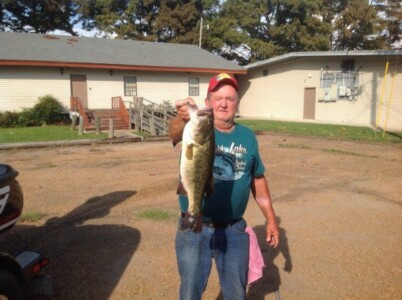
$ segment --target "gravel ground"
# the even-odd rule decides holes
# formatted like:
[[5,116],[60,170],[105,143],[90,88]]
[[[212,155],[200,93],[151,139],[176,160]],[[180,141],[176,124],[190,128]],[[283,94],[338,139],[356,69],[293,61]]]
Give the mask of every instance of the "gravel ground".
[[[10,150],[0,150],[0,162],[10,164],[21,173],[18,177],[24,191],[26,212],[39,211],[46,215],[41,220],[33,223],[19,222],[1,244],[6,251],[24,248],[41,251],[50,257],[51,263],[45,270],[52,278],[55,299],[176,299],[179,282],[175,259],[174,244],[178,207],[175,193],[178,174],[178,152],[172,149],[168,141],[121,144]],[[280,228],[281,242],[278,249],[271,249],[264,244],[264,218],[251,198],[245,215],[246,221],[256,230],[266,265],[263,278],[249,287],[248,299],[275,299],[275,290],[279,290],[282,299],[402,299],[402,279],[402,196],[402,145],[371,144],[278,135],[262,135],[258,138]],[[216,272],[213,268],[204,299],[219,299],[219,288]],[[138,212],[159,209],[168,212],[166,219],[157,221],[141,217]]]

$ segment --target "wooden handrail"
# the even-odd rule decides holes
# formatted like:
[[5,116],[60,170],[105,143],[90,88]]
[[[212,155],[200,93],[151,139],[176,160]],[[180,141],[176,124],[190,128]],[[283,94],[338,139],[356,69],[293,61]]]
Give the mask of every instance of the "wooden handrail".
[[129,114],[125,105],[124,102],[120,96],[116,96],[111,98],[112,104],[112,109],[117,110],[118,110],[121,117],[123,119],[127,126],[129,126],[130,120]]
[[79,112],[80,116],[82,116],[84,120],[84,127],[88,125],[89,123],[89,119],[81,102],[79,98],[79,97],[70,96],[70,106],[71,110],[74,110]]

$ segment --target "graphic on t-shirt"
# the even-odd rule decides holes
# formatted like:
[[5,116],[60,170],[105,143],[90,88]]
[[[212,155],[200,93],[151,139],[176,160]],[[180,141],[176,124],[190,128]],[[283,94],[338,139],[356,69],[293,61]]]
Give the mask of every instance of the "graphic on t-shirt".
[[238,180],[243,176],[246,164],[244,156],[248,151],[240,145],[235,147],[234,142],[230,148],[222,146],[217,146],[215,153],[215,158],[213,174],[215,180],[221,180],[225,181]]

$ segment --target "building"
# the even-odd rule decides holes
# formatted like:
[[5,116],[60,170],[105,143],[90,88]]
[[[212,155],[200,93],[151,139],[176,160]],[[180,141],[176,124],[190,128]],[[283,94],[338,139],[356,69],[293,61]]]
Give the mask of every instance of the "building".
[[290,53],[245,66],[248,70],[247,75],[239,76],[241,99],[239,111],[240,116],[251,118],[259,118],[277,120],[302,121],[324,123],[331,123],[353,125],[385,127],[390,130],[402,131],[402,67],[401,50],[389,51],[307,52]]
[[210,77],[223,71],[236,76],[239,82],[241,99],[239,113],[240,117],[367,126],[377,126],[394,131],[402,131],[402,77],[401,50],[320,52],[301,52],[289,53],[242,67],[193,45],[176,44],[109,39],[33,34],[9,32],[0,32],[0,111],[20,111],[33,106],[41,96],[50,94],[59,100],[67,110],[71,108],[71,96],[79,98],[86,111],[112,108],[112,97],[119,97],[124,101],[132,101],[135,95],[159,104],[167,100],[173,104],[175,100],[192,96],[198,104],[203,105]]
[[104,109],[111,108],[111,97],[121,96],[124,101],[132,101],[134,95],[158,103],[169,100],[173,104],[175,100],[191,96],[199,103],[203,103],[210,77],[221,72],[233,74],[246,74],[246,69],[198,47],[194,45],[175,44],[112,39],[46,35],[30,33],[0,32],[0,111],[20,111],[33,106],[41,96],[50,94],[57,98],[68,110],[70,106],[70,96],[78,96],[86,109]]

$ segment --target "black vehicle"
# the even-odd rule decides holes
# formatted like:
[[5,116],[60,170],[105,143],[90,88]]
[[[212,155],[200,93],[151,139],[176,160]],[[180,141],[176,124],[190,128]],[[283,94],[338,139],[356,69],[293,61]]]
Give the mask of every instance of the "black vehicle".
[[0,299],[7,299],[12,300],[17,299],[24,299],[24,295],[26,295],[26,291],[36,277],[40,270],[48,264],[49,260],[40,253],[32,251],[20,251],[16,253],[11,253],[2,252],[3,246],[1,239],[17,222],[22,212],[23,206],[23,193],[20,185],[16,179],[18,172],[8,165],[0,164]]

